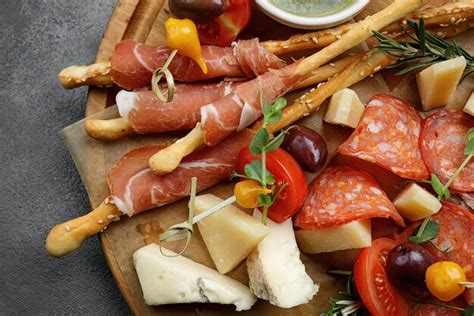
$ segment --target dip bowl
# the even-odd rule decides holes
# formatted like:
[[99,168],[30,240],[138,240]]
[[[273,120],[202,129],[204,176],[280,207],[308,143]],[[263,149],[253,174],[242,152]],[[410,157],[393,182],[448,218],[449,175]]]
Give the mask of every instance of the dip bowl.
[[336,12],[321,16],[316,17],[297,15],[284,10],[280,8],[268,0],[256,0],[256,3],[263,12],[273,19],[285,25],[296,28],[303,29],[319,29],[334,26],[343,23],[359,13],[369,2],[369,0],[352,0],[350,4]]

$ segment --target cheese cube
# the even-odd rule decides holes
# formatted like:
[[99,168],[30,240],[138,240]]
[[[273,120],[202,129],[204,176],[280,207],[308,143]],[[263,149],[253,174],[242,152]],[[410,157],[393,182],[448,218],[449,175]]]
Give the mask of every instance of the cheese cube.
[[324,117],[324,121],[328,123],[345,126],[353,128],[356,128],[359,123],[364,112],[364,105],[360,101],[355,91],[346,88],[338,91],[332,97],[329,104],[328,108]]
[[358,248],[362,248],[371,246],[371,221],[369,218],[368,220],[356,221],[337,226],[313,230],[299,230],[295,232],[296,237],[299,246],[303,253],[311,253],[311,254]]
[[[252,250],[257,247],[261,240],[269,234],[269,229],[258,220],[242,211],[235,206],[229,205],[198,222],[199,230],[210,254],[219,272],[224,274],[230,271],[249,255]],[[210,194],[196,196],[195,203],[196,214],[198,214],[224,201],[217,196]]]
[[229,277],[220,274],[216,271],[162,247],[161,251],[158,244],[151,244],[138,249],[133,256],[133,260],[144,296],[145,303],[149,305],[157,305],[183,303],[212,303],[231,304],[235,305],[237,311],[246,310],[250,309],[256,301],[256,297],[251,293],[249,288],[243,284]]
[[464,57],[458,57],[453,59],[448,60],[434,64],[417,74],[416,79],[422,104],[424,112],[447,105],[450,99],[454,93],[464,70],[466,66],[466,61]]
[[474,92],[472,92],[471,95],[467,101],[465,106],[464,107],[464,112],[472,116],[474,116]]
[[[300,253],[296,242],[291,218],[283,223],[278,224],[267,218],[267,225],[270,229],[270,233],[247,258],[247,267],[249,278],[249,285],[252,292],[258,297],[262,299],[269,300],[270,304],[284,308],[289,308],[306,303],[318,292],[319,286],[315,284],[305,270],[305,266],[300,259]],[[261,217],[260,211],[255,210],[253,215],[260,221]]]
[[415,183],[411,183],[404,188],[395,198],[393,201],[394,205],[403,217],[412,222],[420,220],[436,213],[440,210],[442,206],[439,200],[425,189]]

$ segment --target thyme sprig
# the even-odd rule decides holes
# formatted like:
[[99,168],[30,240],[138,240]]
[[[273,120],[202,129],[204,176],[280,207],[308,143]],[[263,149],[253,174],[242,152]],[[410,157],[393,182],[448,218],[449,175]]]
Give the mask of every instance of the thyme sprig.
[[399,61],[386,68],[393,68],[401,66],[406,67],[397,73],[398,76],[412,71],[425,68],[438,62],[462,56],[466,59],[467,64],[465,69],[463,78],[474,72],[474,57],[457,44],[455,40],[447,41],[438,36],[426,32],[423,19],[420,19],[419,23],[412,21],[407,21],[409,29],[401,25],[403,31],[412,41],[400,41],[388,37],[377,31],[373,31],[375,37],[379,43],[374,49],[378,51],[383,51],[392,56],[399,58]]
[[[363,308],[363,304],[360,299],[354,284],[353,272],[350,272],[346,284],[346,290],[338,293],[340,297],[336,298],[331,297],[329,300],[329,306],[327,310],[319,316],[358,316]],[[332,274],[340,274],[347,275],[345,272],[341,274],[339,270],[338,272]]]

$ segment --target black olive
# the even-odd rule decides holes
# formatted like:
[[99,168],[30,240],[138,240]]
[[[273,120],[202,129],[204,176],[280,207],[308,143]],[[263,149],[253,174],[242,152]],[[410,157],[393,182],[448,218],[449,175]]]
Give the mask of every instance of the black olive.
[[327,159],[327,147],[325,141],[318,133],[311,129],[302,126],[298,126],[289,130],[289,133],[285,137],[282,147],[295,158],[295,159],[305,171],[316,172],[322,169]]
[[404,285],[413,286],[424,287],[425,272],[428,267],[435,262],[434,257],[424,248],[419,245],[409,242],[397,246],[390,251],[387,258],[387,273],[392,282],[399,287]]
[[171,11],[176,17],[181,18],[188,18],[196,22],[204,23],[212,20],[220,15],[225,12],[226,8],[226,0],[169,0],[169,7]]

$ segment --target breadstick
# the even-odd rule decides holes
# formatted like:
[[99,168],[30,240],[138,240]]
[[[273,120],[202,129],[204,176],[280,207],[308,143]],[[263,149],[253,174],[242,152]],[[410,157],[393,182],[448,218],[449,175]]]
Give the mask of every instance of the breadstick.
[[96,208],[96,209],[81,217],[59,224],[52,228],[46,240],[46,250],[51,256],[60,257],[65,255],[77,249],[81,246],[85,239],[105,230],[110,223],[119,219],[122,214],[114,204],[108,203],[108,198]]
[[[260,44],[276,55],[281,55],[293,52],[325,47],[336,41],[343,35],[355,27],[356,23],[351,23],[324,30],[302,34],[295,35],[286,40],[261,42]],[[445,27],[448,29],[455,25],[474,18],[474,4],[471,0],[463,2],[448,3],[437,7],[416,12],[401,21],[403,25],[407,19],[414,20],[424,19],[425,25],[429,30],[432,27]],[[85,85],[91,85],[108,86],[113,85],[113,81],[110,75],[110,62],[104,62],[103,66],[108,65],[108,72],[93,73],[95,63],[89,66],[85,65],[77,65],[71,66],[61,71],[58,77],[59,81],[65,88],[70,89]],[[386,32],[388,36],[392,36],[400,34],[400,21],[393,23],[382,29],[382,32]],[[100,78],[95,79],[95,76],[100,76]]]
[[[136,134],[129,122],[124,118],[116,118],[114,119],[105,120],[97,119],[88,119],[85,123],[86,132],[93,138],[104,141],[113,141],[121,139],[129,135]],[[310,86],[320,82],[324,81],[345,69],[349,64],[353,61],[354,57],[350,56],[324,66],[314,71],[312,71],[306,79],[298,83],[292,90],[295,90]]]
[[[305,77],[312,71],[318,68],[332,59],[372,37],[372,33],[393,22],[398,20],[424,5],[428,0],[395,0],[394,2],[382,10],[358,23],[337,41],[310,56],[305,58],[299,62],[294,73],[295,76]],[[151,164],[150,167],[152,171],[158,174],[162,174],[170,172],[176,168],[184,157],[183,153],[191,153],[198,148],[205,144],[204,140],[205,138],[204,132],[201,127],[196,126],[191,135],[185,136],[186,140],[185,142],[178,141],[166,148],[166,151],[158,151],[150,160]],[[179,161],[169,162],[170,157],[179,158]],[[174,155],[170,153],[176,150],[178,152]]]

